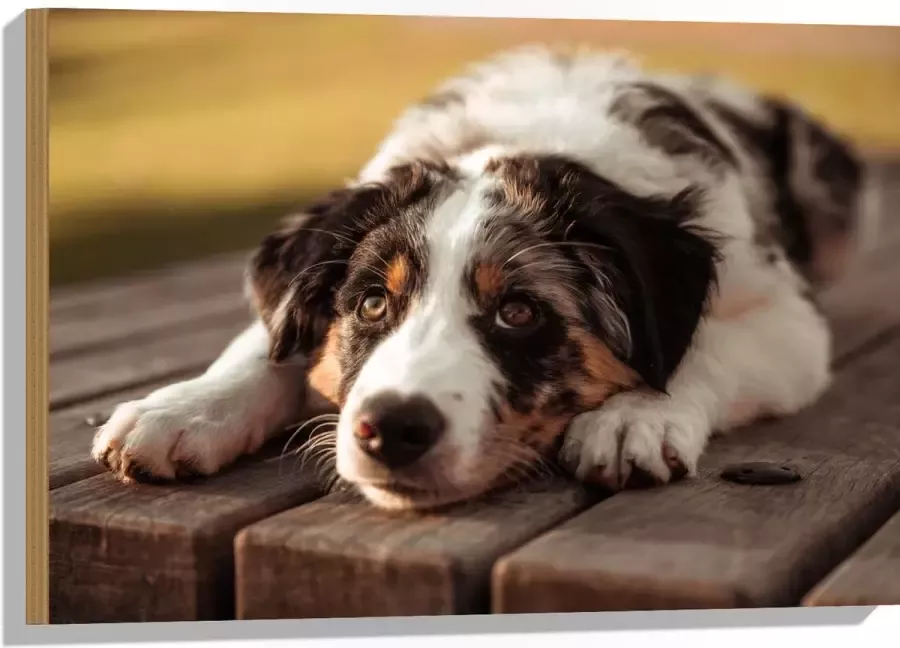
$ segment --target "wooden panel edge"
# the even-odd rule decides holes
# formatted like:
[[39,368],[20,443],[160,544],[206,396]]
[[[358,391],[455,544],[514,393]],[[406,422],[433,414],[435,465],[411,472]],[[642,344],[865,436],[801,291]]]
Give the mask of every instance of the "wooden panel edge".
[[48,304],[49,300],[48,245],[48,102],[48,27],[49,9],[34,9],[25,11],[26,31],[26,328],[26,598],[26,624],[45,624],[49,622],[48,467],[47,463],[48,387]]

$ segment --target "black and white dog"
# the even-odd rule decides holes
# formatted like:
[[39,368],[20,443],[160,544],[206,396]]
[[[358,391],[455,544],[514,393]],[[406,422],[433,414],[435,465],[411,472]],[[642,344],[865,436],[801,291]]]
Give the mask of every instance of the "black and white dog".
[[661,484],[694,471],[710,435],[767,416],[789,415],[814,402],[830,384],[830,331],[814,302],[815,291],[842,273],[857,246],[865,183],[864,167],[848,144],[797,107],[714,79],[650,74],[624,57],[587,52],[561,54],[537,48],[507,52],[444,84],[431,98],[408,109],[354,183],[321,200],[264,241],[249,263],[247,285],[258,318],[203,375],[121,405],[96,435],[92,455],[125,481],[214,473],[323,404],[341,413],[331,419],[337,472],[376,505],[388,508],[424,508],[471,498],[510,480],[524,466],[557,457],[578,476],[618,489],[650,480]]

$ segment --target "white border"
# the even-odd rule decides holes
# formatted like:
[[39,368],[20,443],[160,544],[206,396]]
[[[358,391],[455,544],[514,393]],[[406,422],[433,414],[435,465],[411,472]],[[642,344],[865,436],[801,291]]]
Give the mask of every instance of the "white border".
[[[646,646],[710,646],[733,648],[764,645],[846,645],[850,641],[874,641],[871,645],[896,645],[900,639],[900,606],[865,609],[760,610],[449,618],[254,622],[186,624],[126,624],[111,626],[28,627],[23,626],[24,552],[23,456],[24,452],[24,318],[24,17],[19,13],[31,5],[4,4],[1,10],[3,19],[3,219],[0,270],[4,310],[0,324],[2,380],[3,462],[2,494],[4,527],[0,542],[3,557],[2,634],[4,644],[124,646],[123,639],[149,646],[190,646],[220,644],[236,648],[301,644],[305,646],[455,646],[464,641],[467,646],[547,646],[554,638],[570,646],[602,646],[613,642],[635,648]],[[80,8],[205,10],[416,15],[497,16],[732,22],[778,22],[861,25],[900,25],[900,3],[881,0],[818,3],[778,0],[758,0],[748,3],[694,0],[666,1],[637,0],[592,6],[587,0],[472,0],[378,0],[308,0],[304,2],[192,2],[70,2],[65,7]]]

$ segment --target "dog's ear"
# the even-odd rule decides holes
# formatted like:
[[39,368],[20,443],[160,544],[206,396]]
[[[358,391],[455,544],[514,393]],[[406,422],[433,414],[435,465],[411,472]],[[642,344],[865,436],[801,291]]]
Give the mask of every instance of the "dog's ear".
[[629,341],[626,360],[648,386],[659,391],[665,391],[670,378],[680,364],[691,343],[716,281],[716,262],[719,256],[715,236],[690,224],[697,212],[699,193],[686,191],[672,198],[637,197],[577,165],[568,165],[563,169],[556,168],[561,184],[556,187],[557,195],[571,197],[565,205],[566,240],[589,243],[577,252],[592,270],[601,290],[609,292],[628,323]]
[[286,219],[281,228],[265,237],[251,258],[246,271],[247,292],[257,312],[267,327],[271,338],[270,359],[280,363],[295,353],[310,354],[322,343],[333,316],[334,294],[345,278],[349,259],[365,234],[377,225],[372,216],[385,190],[379,186],[365,186],[337,190],[308,206],[302,213]]
[[322,344],[335,314],[335,295],[346,277],[350,260],[360,242],[371,232],[408,207],[427,197],[435,184],[448,173],[445,169],[436,165],[415,161],[388,170],[382,182],[358,185],[336,190],[308,207],[300,215],[288,219],[282,228],[266,237],[251,258],[246,271],[247,291],[256,310],[267,327],[271,338],[270,359],[280,363],[295,354],[309,355]]

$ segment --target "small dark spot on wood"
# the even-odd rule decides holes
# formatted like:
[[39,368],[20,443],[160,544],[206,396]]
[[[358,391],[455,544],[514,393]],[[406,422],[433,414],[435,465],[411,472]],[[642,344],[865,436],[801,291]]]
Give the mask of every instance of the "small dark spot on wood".
[[750,463],[734,464],[726,467],[721,474],[723,479],[736,483],[750,485],[777,485],[798,482],[802,477],[793,467],[766,462],[748,462]]
[[90,426],[94,427],[98,427],[103,425],[109,420],[110,416],[104,413],[97,413],[89,415],[85,419],[85,423]]

